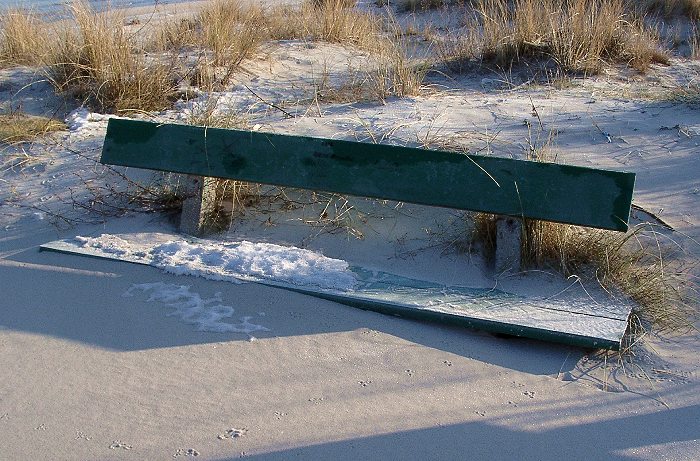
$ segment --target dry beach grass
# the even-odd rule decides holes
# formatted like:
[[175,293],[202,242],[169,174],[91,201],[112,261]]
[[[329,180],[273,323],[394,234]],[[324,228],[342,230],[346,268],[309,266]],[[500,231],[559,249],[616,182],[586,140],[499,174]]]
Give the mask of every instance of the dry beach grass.
[[61,131],[66,129],[66,125],[62,122],[47,117],[33,116],[17,113],[12,113],[8,114],[0,114],[0,143],[9,144],[33,140],[39,136],[56,131]]
[[[262,45],[275,40],[296,39],[337,43],[368,51],[378,66],[359,79],[367,89],[360,93],[381,100],[387,97],[418,94],[428,67],[441,64],[433,59],[417,61],[408,55],[401,28],[390,14],[386,16],[359,10],[340,0],[302,3],[300,7],[265,7],[218,0],[206,5],[193,18],[177,18],[150,28],[145,38],[143,28],[127,31],[119,12],[96,13],[85,3],[79,1],[68,6],[71,19],[47,23],[30,11],[12,10],[1,23],[0,62],[43,64],[59,90],[67,91],[103,110],[150,110],[169,106],[177,95],[177,87],[188,80],[200,86],[211,88],[227,84],[245,59],[252,58]],[[434,47],[452,69],[455,63],[472,60],[508,67],[528,59],[551,60],[564,71],[596,73],[607,63],[620,62],[642,71],[652,63],[667,63],[667,57],[650,29],[628,16],[622,0],[577,0],[536,2],[529,0],[518,0],[512,4],[496,0],[479,0],[474,7],[454,12],[464,15],[464,26],[435,41]],[[183,59],[180,53],[184,48],[196,53],[198,57],[194,62]]]
[[47,39],[42,27],[43,22],[39,16],[30,11],[19,9],[8,9],[0,19],[0,67],[21,64],[35,65],[40,63],[40,58],[45,49]]
[[668,63],[668,58],[656,40],[653,31],[628,15],[623,0],[548,0],[544,1],[520,0],[511,3],[498,0],[478,0],[472,13],[467,13],[463,33],[449,37],[441,46],[443,58],[454,65],[466,60],[476,60],[506,68],[523,61],[542,59],[552,61],[555,66],[567,72],[597,74],[604,66],[614,63],[622,63],[643,72],[651,63]]

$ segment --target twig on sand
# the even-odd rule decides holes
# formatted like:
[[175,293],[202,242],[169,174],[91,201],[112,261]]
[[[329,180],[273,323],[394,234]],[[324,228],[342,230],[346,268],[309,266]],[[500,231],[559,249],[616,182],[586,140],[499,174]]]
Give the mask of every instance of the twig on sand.
[[277,105],[264,99],[255,92],[249,87],[247,85],[243,84],[243,86],[262,102],[267,105],[282,112],[287,118],[295,118],[295,116]]

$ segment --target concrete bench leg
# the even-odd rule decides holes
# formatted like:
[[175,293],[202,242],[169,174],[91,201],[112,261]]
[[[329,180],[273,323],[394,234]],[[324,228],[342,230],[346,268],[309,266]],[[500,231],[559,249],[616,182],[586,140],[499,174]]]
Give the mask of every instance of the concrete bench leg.
[[521,249],[522,223],[520,219],[511,217],[501,217],[496,222],[496,238],[495,261],[496,272],[516,271],[520,270],[521,260]]
[[194,236],[199,236],[203,235],[215,214],[216,210],[216,179],[212,178],[188,175],[185,179],[185,188],[184,192],[187,197],[184,201],[182,207],[182,212],[180,220],[180,232]]

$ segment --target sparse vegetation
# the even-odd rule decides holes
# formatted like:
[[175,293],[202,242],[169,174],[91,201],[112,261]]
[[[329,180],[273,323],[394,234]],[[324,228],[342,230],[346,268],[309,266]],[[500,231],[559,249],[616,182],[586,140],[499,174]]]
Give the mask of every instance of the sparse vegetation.
[[448,0],[405,0],[398,2],[398,10],[405,11],[409,11],[414,12],[423,10],[427,10],[441,8],[449,4],[455,2]]
[[694,20],[700,19],[700,0],[629,0],[628,5],[631,9],[641,16],[652,14],[658,14],[665,18],[684,17]]
[[29,115],[15,112],[10,114],[0,114],[0,143],[10,144],[19,142],[30,141],[42,135],[52,132],[65,130],[67,126],[62,122],[51,118]]
[[18,9],[9,9],[0,18],[0,67],[19,64],[28,65],[34,65],[39,63],[48,43],[45,32],[39,27],[42,22],[38,16],[30,11]]
[[[57,39],[42,59],[47,68],[49,77],[59,91],[67,92],[101,111],[146,111],[167,108],[179,95],[179,87],[184,83],[191,83],[207,90],[221,90],[227,86],[244,60],[252,58],[265,42],[282,39],[310,39],[358,47],[371,53],[377,70],[369,70],[363,81],[375,87],[366,93],[379,100],[391,95],[416,94],[426,72],[410,64],[401,47],[383,31],[381,18],[350,8],[347,1],[337,0],[303,4],[300,8],[280,7],[267,9],[235,2],[217,0],[205,6],[196,17],[166,23],[156,29],[148,40],[129,34],[122,25],[124,21],[116,12],[97,13],[86,3],[78,1],[70,6],[72,20],[54,28]],[[181,56],[182,49],[189,49],[196,60]],[[31,23],[36,30],[39,24]]]
[[668,58],[649,30],[640,23],[631,21],[628,17],[622,0],[517,0],[510,2],[503,0],[479,0],[476,4],[474,13],[467,16],[463,35],[450,38],[439,46],[444,57],[448,62],[462,63],[466,60],[475,60],[506,68],[520,62],[535,59],[550,60],[561,69],[571,72],[589,74],[598,73],[606,63],[622,63],[643,71],[652,63],[668,63]]
[[132,39],[123,28],[121,18],[113,13],[96,13],[87,3],[75,2],[70,7],[75,27],[61,27],[57,33],[58,39],[45,60],[49,78],[59,91],[65,91],[102,111],[155,110],[167,107],[176,98],[178,82],[176,72],[176,63],[153,58],[140,51]]

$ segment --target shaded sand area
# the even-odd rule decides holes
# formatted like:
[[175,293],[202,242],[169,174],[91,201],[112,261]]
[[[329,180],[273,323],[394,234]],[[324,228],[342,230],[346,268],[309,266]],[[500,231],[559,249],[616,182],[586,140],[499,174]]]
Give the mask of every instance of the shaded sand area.
[[[700,349],[697,332],[657,334],[652,328],[624,356],[385,316],[254,283],[237,284],[163,272],[159,268],[37,251],[39,245],[56,239],[135,232],[176,232],[173,213],[143,212],[147,205],[125,201],[131,180],[146,184],[152,173],[129,171],[123,176],[96,164],[108,117],[59,98],[33,68],[0,69],[0,98],[32,114],[62,113],[68,128],[32,143],[3,147],[0,166],[0,460],[45,459],[154,460],[193,457],[210,460],[253,459],[572,459],[695,459],[700,451]],[[531,145],[543,145],[554,132],[553,148],[564,163],[637,172],[633,221],[663,222],[676,231],[658,230],[680,242],[690,263],[700,257],[700,166],[700,113],[697,104],[670,97],[700,75],[698,62],[674,57],[669,67],[655,65],[643,76],[614,70],[586,79],[574,79],[564,88],[488,73],[429,77],[430,88],[421,95],[360,103],[320,102],[312,97],[319,72],[342,81],[351,69],[361,68],[368,56],[339,45],[286,39],[242,64],[244,70],[227,90],[175,102],[174,108],[147,115],[158,121],[186,121],[204,107],[223,113],[241,113],[249,129],[411,145],[448,145],[473,152],[521,158]],[[441,283],[499,289],[556,298],[587,297],[602,303],[607,295],[596,284],[542,270],[498,275],[479,250],[464,243],[470,224],[460,212],[394,203],[268,190],[214,240],[263,242],[309,249],[357,265]],[[222,333],[192,320],[192,312],[209,313],[230,312],[222,321],[232,326]]]

